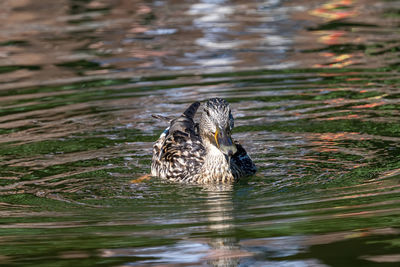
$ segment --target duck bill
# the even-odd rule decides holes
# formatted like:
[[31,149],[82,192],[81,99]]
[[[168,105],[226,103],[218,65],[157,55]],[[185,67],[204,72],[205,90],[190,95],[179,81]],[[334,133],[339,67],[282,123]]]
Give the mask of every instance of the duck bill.
[[215,139],[217,144],[217,146],[223,154],[230,157],[234,155],[235,154],[237,150],[236,146],[233,142],[231,136],[224,131],[220,130],[222,131],[217,131],[215,135]]

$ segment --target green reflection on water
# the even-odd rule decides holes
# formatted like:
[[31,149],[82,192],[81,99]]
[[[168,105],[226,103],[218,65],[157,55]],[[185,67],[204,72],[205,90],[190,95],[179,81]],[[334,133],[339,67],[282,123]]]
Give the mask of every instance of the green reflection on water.
[[[149,148],[162,130],[158,129],[149,134],[135,128],[111,127],[77,133],[61,138],[20,143],[12,142],[0,144],[0,155],[5,159],[28,161],[27,166],[2,165],[1,175],[14,178],[27,184],[15,185],[14,179],[2,180],[1,202],[11,205],[17,216],[0,218],[0,235],[8,238],[7,243],[0,246],[2,253],[23,264],[39,260],[42,266],[77,264],[81,266],[97,264],[115,265],[144,259],[122,253],[114,257],[100,257],[105,250],[152,247],[173,246],[182,239],[217,240],[221,238],[232,238],[236,240],[288,236],[323,234],[365,228],[394,227],[400,223],[396,210],[399,192],[385,188],[375,188],[369,184],[380,179],[382,173],[400,168],[398,157],[400,149],[395,141],[378,140],[382,137],[400,137],[400,124],[392,121],[374,121],[369,118],[342,119],[346,116],[360,115],[357,110],[348,110],[354,106],[365,105],[376,99],[398,99],[396,94],[384,95],[376,85],[386,81],[397,82],[389,73],[344,70],[320,71],[303,70],[265,71],[254,71],[203,75],[208,78],[224,78],[220,80],[187,82],[162,84],[166,81],[175,81],[176,76],[145,77],[136,79],[101,80],[58,86],[49,86],[2,92],[6,96],[72,90],[66,94],[42,98],[37,103],[23,107],[3,107],[2,116],[97,100],[115,100],[135,92],[145,95],[155,90],[167,90],[180,87],[219,85],[228,83],[235,86],[225,98],[233,104],[239,104],[245,101],[256,101],[262,105],[258,107],[245,106],[243,110],[249,115],[238,118],[242,124],[233,130],[238,134],[267,132],[276,134],[291,133],[307,137],[307,134],[344,133],[368,134],[375,137],[367,140],[331,140],[327,146],[338,150],[327,152],[318,150],[318,145],[311,143],[289,145],[262,153],[253,148],[255,161],[259,166],[259,175],[236,185],[225,197],[213,196],[201,187],[161,182],[156,178],[136,184],[131,182],[149,171],[151,155],[130,151],[128,161],[119,146],[145,142]],[[268,117],[269,112],[282,111],[296,112],[305,109],[303,115],[317,114],[316,118],[296,118],[285,120],[257,122],[258,118]],[[73,158],[65,162],[51,163],[51,159],[79,152],[99,153],[99,157],[87,159]],[[101,113],[112,121],[112,116],[107,114],[112,108],[94,106],[81,109],[76,114]],[[340,108],[323,106],[321,102],[345,98],[354,102],[340,104]],[[388,104],[372,107],[369,111],[397,111],[398,104]],[[1,130],[3,135],[39,127],[32,125]],[[270,74],[281,75],[286,74],[311,74],[297,77],[245,77]],[[218,230],[218,216],[227,216],[220,221],[232,227],[225,231]],[[284,90],[287,94],[256,96],[258,92],[279,92]],[[383,180],[393,187],[399,177],[395,175]],[[371,91],[359,92],[372,82],[376,86]],[[356,186],[365,186],[367,194],[357,193]],[[104,147],[112,149],[114,153],[102,157]],[[255,93],[244,97],[230,94],[237,92]],[[390,113],[377,113],[375,117],[387,118]],[[302,150],[308,151],[303,157],[294,157]],[[22,99],[14,101],[14,105],[31,101]],[[280,143],[287,141],[278,136],[273,141]],[[250,115],[254,112],[265,111],[265,115]],[[278,169],[283,173],[275,176],[270,174]],[[342,149],[362,151],[354,154]],[[269,144],[265,140],[260,149]],[[300,252],[294,259],[303,257]],[[320,76],[323,72],[332,76]],[[307,91],[307,87],[319,89]],[[363,157],[373,151],[371,157]],[[350,89],[342,85],[357,87]],[[36,165],[35,160],[44,161]],[[292,180],[284,181],[291,175]],[[317,136],[313,140],[322,141]],[[108,86],[120,86],[115,89]],[[29,211],[26,216],[20,214]],[[359,213],[363,216],[350,215]]]
[[301,119],[297,120],[289,121],[285,123],[280,122],[274,123],[270,123],[263,125],[239,126],[235,128],[235,132],[262,131],[272,131],[295,132],[325,133],[350,132],[365,133],[374,135],[391,136],[396,137],[400,136],[400,124],[394,123],[375,122],[358,120],[357,119],[329,120],[318,121],[306,119]]
[[28,65],[11,65],[9,66],[0,66],[0,74],[5,73],[12,72],[14,71],[26,69],[27,70],[31,70],[35,71],[36,70],[40,70],[41,68],[40,66]]
[[[376,263],[366,260],[366,255],[398,254],[400,233],[367,235],[368,230],[399,227],[399,144],[400,127],[397,117],[399,93],[397,93],[400,47],[393,28],[384,26],[376,18],[363,22],[350,17],[342,20],[328,20],[308,30],[313,34],[333,30],[343,32],[343,36],[318,48],[293,52],[317,59],[323,52],[355,54],[355,64],[361,64],[356,60],[376,60],[376,68],[360,68],[324,69],[320,68],[272,70],[260,69],[214,73],[194,73],[190,68],[183,73],[157,74],[125,78],[81,77],[81,81],[59,85],[35,86],[0,90],[0,116],[5,127],[0,129],[0,134],[7,139],[0,146],[0,264],[36,266],[124,266],[147,263],[164,264],[172,263],[151,253],[139,256],[135,248],[145,248],[185,259],[199,251],[180,251],[180,242],[201,244],[211,251],[236,258],[244,267],[256,261],[269,261],[271,266],[315,259],[330,266],[368,266]],[[221,95],[233,104],[239,117],[235,133],[246,145],[259,168],[258,174],[227,189],[170,183],[154,178],[141,181],[141,176],[149,172],[152,144],[163,129],[161,125],[126,111],[146,116],[140,109],[177,113],[184,103]],[[88,0],[69,0],[66,15],[58,23],[65,21],[81,44],[73,52],[80,54],[64,54],[60,58],[76,59],[89,53],[95,60],[58,61],[50,67],[82,76],[97,70],[110,69],[109,77],[118,77],[127,65],[106,66],[99,63],[105,57],[119,57],[116,47],[131,50],[123,38],[138,40],[139,48],[131,53],[149,52],[153,46],[172,53],[173,57],[149,55],[150,61],[156,58],[163,69],[167,61],[176,59],[173,47],[162,47],[169,36],[136,34],[135,29],[146,31],[163,25],[164,14],[160,17],[149,2],[137,3],[140,14],[129,13],[127,27],[122,19],[123,13],[104,3]],[[46,70],[48,65],[1,65],[0,73],[20,81],[19,72]],[[16,38],[0,42],[3,49],[26,49],[36,43]],[[113,40],[104,35],[103,21],[112,28],[114,21],[119,21],[118,30],[127,34]],[[87,121],[100,122],[91,127],[73,122],[74,117],[90,115]],[[290,237],[323,239],[308,245],[296,243]],[[334,11],[352,11],[358,2],[348,6],[338,5],[330,8]],[[383,10],[382,17],[398,18],[398,9]],[[190,26],[182,32],[179,27],[181,21],[175,20],[172,26],[191,38]],[[56,36],[58,42],[70,42],[71,32],[66,32],[65,36]],[[332,240],[324,236],[342,231],[347,235]],[[218,265],[201,255],[199,265]],[[193,59],[203,58],[199,48],[193,47]],[[51,33],[51,26],[39,41],[46,43]],[[276,256],[273,252],[288,252],[295,245],[292,255]],[[269,237],[278,237],[282,246],[275,246]],[[218,49],[213,56],[232,52],[228,49]],[[235,249],[250,253],[248,257],[237,256]],[[54,128],[60,128],[56,135],[46,135],[52,130],[52,122]],[[99,31],[84,28],[99,23]],[[222,25],[229,25],[229,14],[225,15]],[[254,247],[243,245],[245,241],[256,242]],[[75,104],[85,104],[75,109],[69,108]],[[102,49],[92,48],[95,41]],[[56,125],[59,117],[67,120]],[[62,132],[78,124],[75,130]],[[398,266],[398,262],[380,264]]]

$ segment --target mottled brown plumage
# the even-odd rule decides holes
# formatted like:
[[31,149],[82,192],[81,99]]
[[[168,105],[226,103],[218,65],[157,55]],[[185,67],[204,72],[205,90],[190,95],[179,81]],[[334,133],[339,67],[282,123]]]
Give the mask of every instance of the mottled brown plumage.
[[[202,115],[199,124],[194,122],[194,116],[201,103],[197,102],[190,105],[181,116],[170,121],[170,126],[162,133],[160,137],[155,143],[153,147],[153,154],[151,170],[152,175],[167,179],[174,181],[180,181],[196,183],[225,183],[237,181],[241,177],[251,175],[256,172],[256,168],[252,161],[244,149],[239,143],[232,140],[231,136],[231,132],[234,126],[234,122],[229,105],[226,101],[220,98],[212,98],[204,104]],[[158,115],[153,117],[167,119]]]

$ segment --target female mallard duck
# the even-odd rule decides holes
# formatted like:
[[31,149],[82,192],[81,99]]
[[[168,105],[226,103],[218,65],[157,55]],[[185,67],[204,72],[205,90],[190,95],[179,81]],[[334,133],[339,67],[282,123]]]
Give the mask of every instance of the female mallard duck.
[[213,98],[206,102],[201,116],[200,123],[195,123],[193,119],[196,112],[201,103],[197,102],[191,104],[181,116],[170,121],[170,125],[161,135],[154,145],[151,169],[151,174],[168,180],[198,183],[224,183],[237,181],[241,177],[251,175],[256,172],[256,168],[252,161],[242,146],[237,142],[232,140],[231,133],[234,126],[234,120],[228,102],[220,98]]

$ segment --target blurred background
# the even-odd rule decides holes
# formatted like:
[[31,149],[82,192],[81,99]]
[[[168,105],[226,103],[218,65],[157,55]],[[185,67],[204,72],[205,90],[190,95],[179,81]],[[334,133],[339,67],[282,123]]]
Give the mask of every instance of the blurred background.
[[120,0],[110,1],[68,0],[55,1],[3,0],[0,20],[2,26],[0,34],[1,48],[0,60],[3,83],[29,82],[33,83],[85,76],[101,76],[118,73],[131,78],[135,75],[151,75],[163,73],[199,73],[220,71],[237,71],[243,69],[266,69],[340,67],[380,67],[397,62],[386,53],[397,51],[398,17],[398,1],[345,0],[341,1],[203,1],[148,1]]
[[[399,118],[400,2],[395,0],[246,0],[162,0],[150,1],[128,0],[0,0],[0,265],[19,266],[338,266],[399,266],[400,262],[400,122]],[[219,96],[231,102],[236,127],[232,136],[243,144],[259,169],[257,175],[238,184],[228,186],[202,186],[168,183],[155,178],[141,180],[150,170],[152,144],[167,125],[151,118],[151,113],[177,117],[190,103]]]

